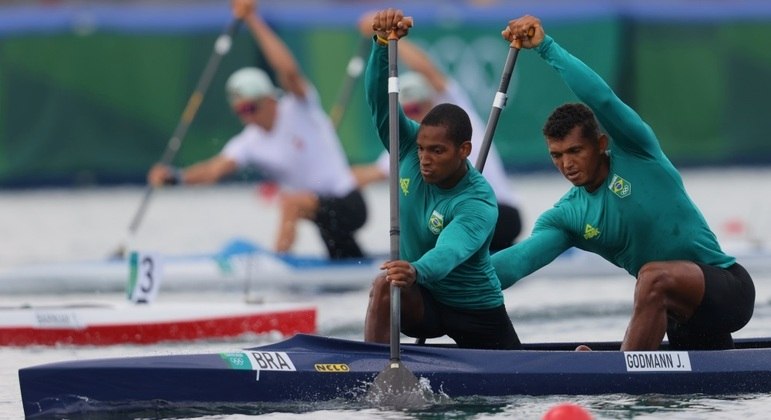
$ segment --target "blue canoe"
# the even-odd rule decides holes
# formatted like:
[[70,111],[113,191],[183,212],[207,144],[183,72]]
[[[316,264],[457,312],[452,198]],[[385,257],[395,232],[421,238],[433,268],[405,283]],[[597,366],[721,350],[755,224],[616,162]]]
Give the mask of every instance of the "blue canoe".
[[[24,410],[27,417],[71,414],[120,407],[196,407],[279,402],[312,402],[360,399],[374,379],[388,364],[389,346],[300,334],[282,342],[246,349],[239,352],[102,359],[55,363],[19,369],[19,379]],[[771,338],[737,339],[737,349],[714,351],[670,351],[665,348],[655,352],[619,352],[618,342],[589,343],[595,352],[574,352],[575,343],[529,344],[521,351],[470,350],[444,345],[402,344],[402,363],[435,392],[451,398],[469,396],[639,394],[733,394],[771,392]]]

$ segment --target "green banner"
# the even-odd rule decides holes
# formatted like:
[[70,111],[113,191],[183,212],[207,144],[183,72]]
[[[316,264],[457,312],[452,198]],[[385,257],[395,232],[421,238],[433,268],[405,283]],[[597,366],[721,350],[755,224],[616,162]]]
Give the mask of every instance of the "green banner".
[[[95,31],[85,34],[70,32],[5,36],[0,44],[0,186],[111,184],[125,182],[143,182],[147,169],[160,158],[211,52],[218,32],[212,29],[193,32],[156,33]],[[771,21],[734,21],[684,22],[680,20],[649,21],[607,16],[557,20],[547,24],[548,33],[593,68],[654,128],[666,152],[676,164],[717,165],[771,162],[771,143],[765,140],[771,129],[766,103],[771,87],[771,51],[763,40],[771,40]],[[508,103],[501,116],[494,140],[510,172],[550,168],[541,133],[542,124],[555,106],[576,100],[557,75],[533,51],[521,52],[510,87]],[[499,23],[478,19],[468,22],[417,27],[410,36],[471,94],[477,111],[487,119],[509,46],[499,35]],[[243,28],[222,63],[175,161],[182,166],[216,154],[241,127],[228,108],[223,88],[229,73],[245,65],[265,65],[250,35]],[[303,25],[289,28],[278,25],[275,29],[287,42],[330,110],[339,93],[349,59],[358,50],[360,37],[353,27]],[[351,163],[371,162],[382,150],[375,136],[359,80],[338,130]]]

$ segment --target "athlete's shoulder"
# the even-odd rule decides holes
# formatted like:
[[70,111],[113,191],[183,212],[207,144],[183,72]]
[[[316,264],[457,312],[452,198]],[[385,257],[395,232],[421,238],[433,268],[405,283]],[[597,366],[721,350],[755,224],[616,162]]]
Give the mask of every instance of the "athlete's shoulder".
[[246,144],[260,137],[264,131],[258,126],[253,124],[245,125],[241,131],[231,137],[226,144]]
[[469,165],[468,184],[467,190],[473,190],[475,194],[486,197],[491,196],[494,198],[495,196],[494,190],[488,180],[478,171]]
[[570,215],[575,213],[581,206],[579,197],[582,195],[582,189],[578,187],[571,187],[560,199],[555,202],[553,206],[542,213],[538,218],[538,225],[564,226],[566,220],[571,218]]
[[568,206],[574,201],[582,194],[582,190],[578,187],[573,186],[567,191],[555,202],[554,207]]

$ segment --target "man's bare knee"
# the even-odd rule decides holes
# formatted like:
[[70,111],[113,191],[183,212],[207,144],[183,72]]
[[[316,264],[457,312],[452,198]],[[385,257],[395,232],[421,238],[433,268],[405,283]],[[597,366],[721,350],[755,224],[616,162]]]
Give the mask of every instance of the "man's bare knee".
[[390,285],[386,279],[385,273],[384,273],[377,276],[372,283],[369,294],[370,300],[376,299],[379,300],[390,297]]
[[653,262],[644,265],[638,273],[634,296],[634,306],[636,312],[647,310],[662,310],[667,308],[668,290],[670,286],[670,274],[665,264]]
[[365,341],[372,342],[387,343],[390,338],[390,332],[389,328],[390,322],[390,287],[385,278],[385,274],[380,274],[373,282],[370,290],[369,303],[367,310],[365,321]]
[[297,193],[295,194],[285,194],[282,198],[280,206],[282,212],[288,217],[295,219],[305,218],[311,220],[315,219],[315,215],[318,208],[318,200],[313,194],[305,193]]
[[280,208],[282,215],[286,218],[294,220],[299,218],[300,213],[299,208],[295,200],[290,198],[286,198],[281,201]]
[[646,264],[639,270],[636,285],[636,294],[643,292],[648,295],[661,295],[665,292],[666,284],[669,278],[668,271],[663,264],[655,262]]

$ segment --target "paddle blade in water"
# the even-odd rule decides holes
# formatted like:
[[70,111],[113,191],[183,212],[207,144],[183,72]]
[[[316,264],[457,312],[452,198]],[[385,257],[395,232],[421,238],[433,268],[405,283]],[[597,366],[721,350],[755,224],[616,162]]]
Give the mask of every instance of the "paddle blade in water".
[[429,387],[423,386],[415,375],[398,361],[391,361],[387,367],[376,376],[368,391],[367,400],[375,405],[398,409],[413,409],[426,407],[430,403],[432,393]]

